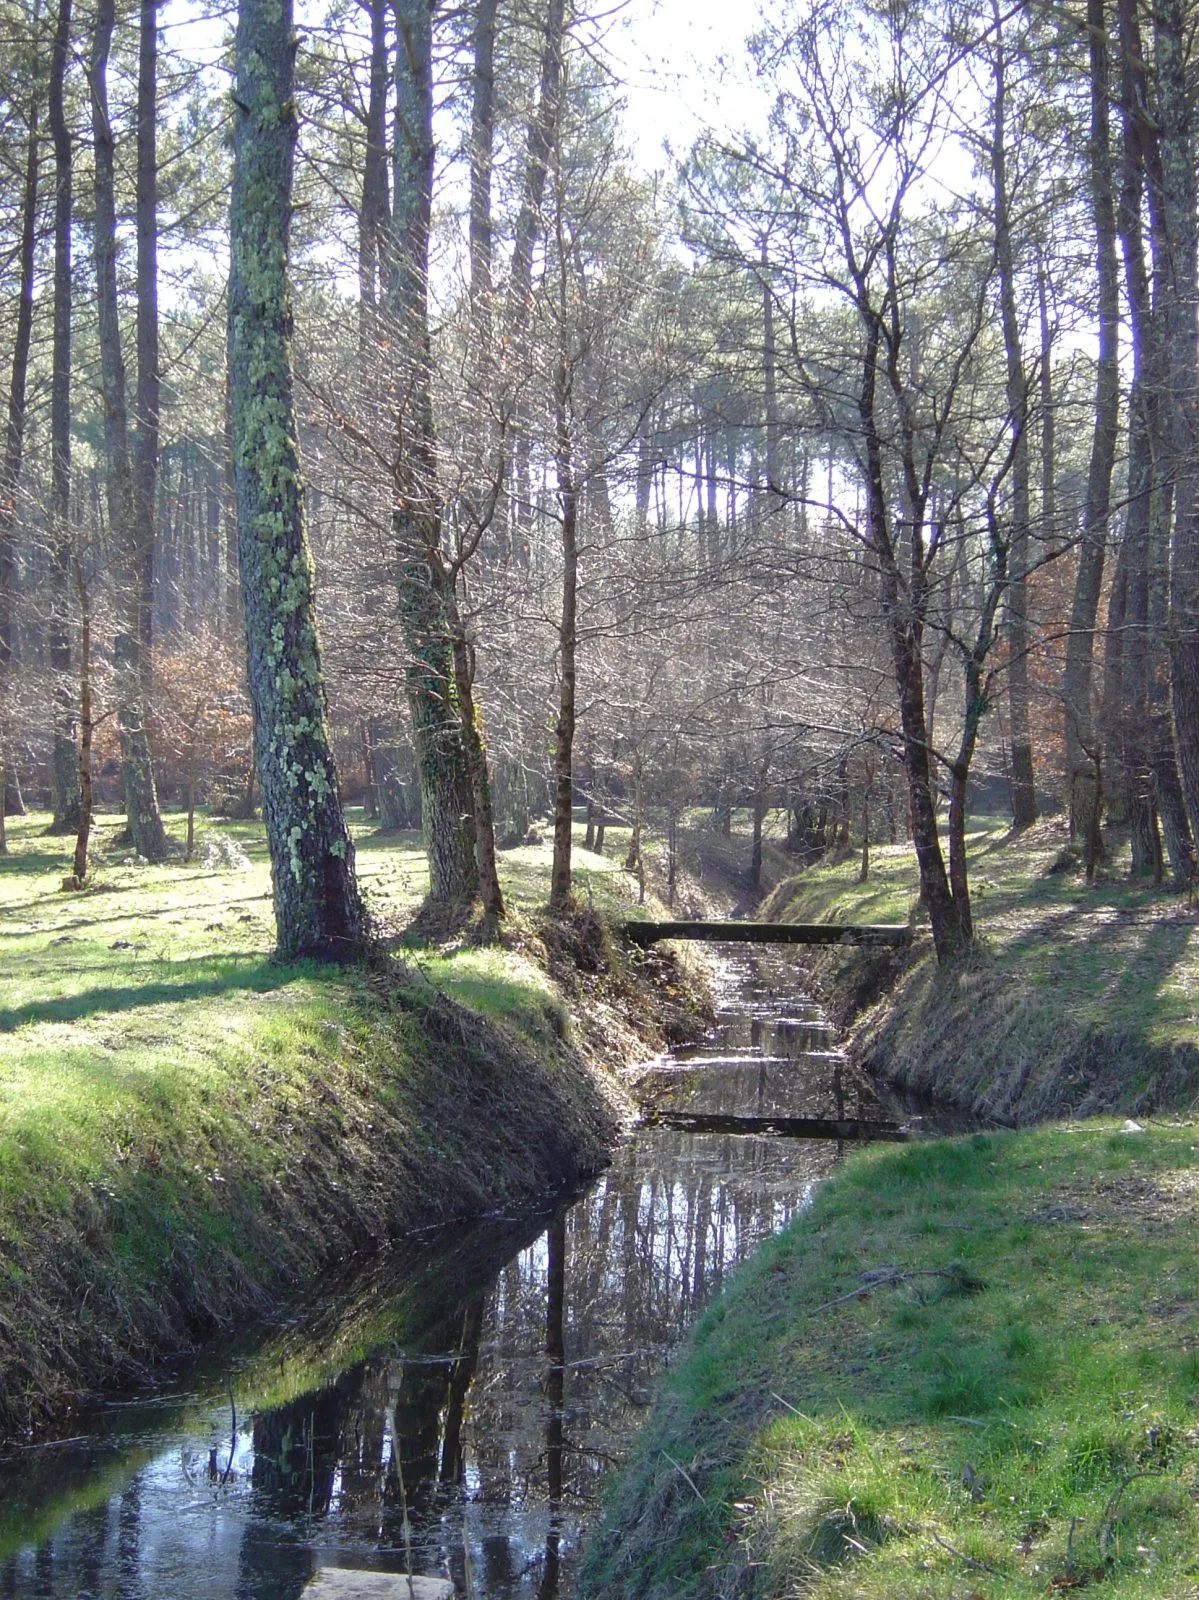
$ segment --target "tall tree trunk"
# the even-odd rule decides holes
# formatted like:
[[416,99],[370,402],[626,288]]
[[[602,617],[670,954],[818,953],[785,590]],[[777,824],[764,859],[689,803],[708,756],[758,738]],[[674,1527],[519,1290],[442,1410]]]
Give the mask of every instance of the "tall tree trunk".
[[73,861],[74,887],[82,888],[86,879],[93,806],[91,755],[94,726],[91,674],[91,598],[80,560],[75,557],[73,567],[80,624],[79,675],[79,731],[77,784],[80,799]]
[[498,873],[492,793],[480,715],[473,694],[474,673],[472,655],[459,618],[455,615],[454,659],[456,688],[466,765],[469,779],[475,827],[476,867],[484,915],[482,933],[485,940],[496,939],[506,912]]
[[363,915],[354,870],[354,848],[343,818],[328,731],[314,604],[313,572],[304,526],[290,360],[292,324],[288,272],[293,157],[297,126],[293,81],[295,40],[290,0],[241,0],[237,30],[233,189],[230,215],[229,364],[241,579],[256,753],[271,860],[278,952],[283,957],[341,958],[358,950],[364,939]]
[[393,157],[393,206],[387,312],[396,393],[400,398],[394,490],[394,531],[398,555],[400,620],[408,658],[406,682],[421,789],[422,820],[429,863],[431,900],[446,905],[471,900],[478,886],[474,812],[457,695],[453,640],[455,607],[452,578],[441,552],[442,523],[431,393],[431,361],[428,318],[428,254],[434,155],[431,16],[426,0],[400,0],[397,6],[396,129]]
[[156,116],[157,66],[157,0],[139,0],[139,64],[137,97],[136,252],[136,325],[137,383],[135,407],[136,433],[133,468],[136,527],[136,559],[139,609],[138,662],[144,699],[152,695],[156,509],[159,470],[160,394],[157,241],[158,237]]
[[389,215],[389,198],[387,168],[387,93],[389,70],[386,29],[388,10],[386,0],[366,0],[371,32],[371,41],[365,154],[363,160],[359,223],[358,258],[360,313],[360,344],[369,376],[378,363],[380,279],[386,282],[385,232]]
[[778,365],[774,313],[774,298],[767,241],[763,238],[760,248],[759,267],[762,302],[763,355],[764,458],[766,482],[765,510],[770,514],[785,504],[781,493],[780,430],[778,399]]
[[1104,730],[1110,788],[1120,784],[1130,834],[1133,875],[1160,878],[1162,866],[1152,761],[1149,692],[1149,591],[1151,523],[1155,490],[1154,413],[1157,402],[1153,377],[1155,341],[1154,316],[1142,221],[1146,178],[1145,75],[1135,0],[1118,0],[1121,76],[1121,172],[1117,216],[1129,313],[1133,376],[1129,398],[1127,496],[1124,533],[1109,612],[1104,695]]
[[141,627],[141,589],[133,475],[129,451],[125,370],[118,313],[113,135],[108,110],[107,69],[115,18],[115,0],[98,0],[90,67],[95,171],[94,247],[102,396],[105,424],[108,517],[115,560],[117,627],[114,652],[123,785],[129,833],[136,852],[151,861],[162,861],[166,855],[166,839],[158,807],[150,747],[145,724],[145,703],[139,663]]
[[1077,572],[1071,609],[1063,679],[1067,799],[1072,835],[1085,841],[1097,838],[1099,739],[1092,712],[1092,679],[1095,629],[1103,575],[1111,505],[1111,487],[1117,439],[1119,398],[1119,291],[1109,109],[1111,93],[1105,0],[1087,0],[1091,103],[1090,152],[1091,204],[1095,231],[1099,321],[1094,423]]
[[491,344],[493,272],[492,177],[494,154],[494,60],[498,0],[476,0],[473,41],[470,167],[469,241],[470,245],[470,302],[475,335],[485,353]]
[[1030,526],[1029,384],[1024,362],[1016,300],[1016,272],[1011,228],[1007,162],[1006,100],[1007,64],[998,4],[995,0],[994,90],[991,152],[995,245],[1006,368],[1006,403],[1013,435],[1011,465],[1012,497],[1010,521],[1010,578],[1007,601],[1009,650],[1008,687],[1010,731],[1011,795],[1014,827],[1020,831],[1036,822],[1037,808],[1031,732],[1028,656],[1030,646],[1027,590]]
[[1196,302],[1199,285],[1196,264],[1196,186],[1193,93],[1188,59],[1192,19],[1182,0],[1163,0],[1154,10],[1158,124],[1160,128],[1162,210],[1165,235],[1167,281],[1164,338],[1164,399],[1167,412],[1168,471],[1173,490],[1174,517],[1171,594],[1171,699],[1180,778],[1193,837],[1199,838],[1199,359],[1196,348]]
[[511,535],[514,552],[528,561],[532,500],[529,406],[523,394],[531,381],[528,327],[532,312],[532,268],[537,243],[544,233],[543,205],[550,160],[556,140],[561,110],[565,35],[565,0],[548,0],[536,108],[528,128],[526,160],[509,277],[506,313],[507,342],[517,394],[511,424]]
[[925,710],[919,605],[903,593],[889,521],[884,462],[877,410],[877,382],[881,333],[878,318],[863,307],[865,345],[858,411],[865,443],[868,522],[871,549],[878,559],[882,613],[892,658],[900,715],[904,762],[908,785],[912,838],[917,857],[922,900],[928,911],[937,960],[943,964],[952,960],[972,938],[968,893],[960,901],[951,888],[938,834],[932,755]]
[[[559,358],[555,379],[555,457],[562,546],[562,596],[559,629],[559,701],[555,735],[554,839],[550,899],[550,908],[564,910],[569,904],[571,885],[573,798],[573,746],[576,718],[576,672],[578,556],[577,532],[578,494],[573,472],[573,456],[569,414],[569,369],[564,353]],[[566,340],[565,324],[558,327],[559,340]]]
[[47,648],[52,677],[52,833],[72,833],[78,828],[80,801],[79,773],[76,755],[75,696],[71,673],[70,596],[70,544],[72,251],[73,155],[71,135],[65,117],[64,92],[71,37],[71,0],[59,0],[50,64],[48,111],[54,150],[55,182],[52,358],[50,417],[51,476]]
[[548,0],[540,70],[537,106],[528,130],[526,162],[520,206],[517,219],[508,293],[508,319],[510,328],[523,334],[530,313],[533,258],[537,243],[544,230],[543,205],[550,162],[557,136],[563,89],[563,57],[565,38],[565,0]]
[[[8,811],[8,790],[13,774],[12,751],[14,728],[10,699],[14,646],[15,530],[25,435],[28,367],[32,333],[39,154],[39,104],[36,97],[30,101],[27,123],[27,148],[18,261],[19,267],[18,301],[3,456],[0,462],[0,815]],[[0,854],[7,854],[6,836],[0,819]]]
[[1038,257],[1038,302],[1040,345],[1039,385],[1041,413],[1041,541],[1045,551],[1056,550],[1058,539],[1056,481],[1056,405],[1054,397],[1052,360],[1053,350],[1053,333],[1049,313],[1047,272],[1043,258]]

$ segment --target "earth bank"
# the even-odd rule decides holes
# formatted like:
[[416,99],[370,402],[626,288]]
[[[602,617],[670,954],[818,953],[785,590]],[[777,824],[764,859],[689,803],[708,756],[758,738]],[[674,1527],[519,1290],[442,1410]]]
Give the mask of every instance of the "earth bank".
[[[511,852],[507,870],[513,922],[503,948],[477,948],[461,933],[378,961],[371,971],[273,963],[270,954],[269,879],[258,829],[221,827],[201,861],[152,869],[112,849],[90,894],[63,894],[61,845],[40,835],[44,817],[9,825],[12,855],[0,868],[6,958],[0,982],[0,1422],[9,1438],[50,1426],[100,1390],[142,1382],[160,1362],[239,1320],[269,1314],[411,1230],[532,1204],[601,1170],[631,1110],[610,1069],[701,1023],[703,975],[662,954],[644,960],[623,954],[608,928],[627,902],[616,863],[596,859],[579,873],[591,905],[556,923],[534,915],[549,876],[537,848]],[[408,922],[424,888],[417,840],[360,839],[362,876],[384,935]]]

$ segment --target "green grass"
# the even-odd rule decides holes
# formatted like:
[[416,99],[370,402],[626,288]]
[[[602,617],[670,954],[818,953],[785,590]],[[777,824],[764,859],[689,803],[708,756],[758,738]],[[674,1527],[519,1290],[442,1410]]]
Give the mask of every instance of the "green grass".
[[[1199,1025],[1199,933],[1190,904],[1167,890],[1128,882],[1118,858],[1101,881],[1088,887],[1079,871],[1048,872],[1065,845],[1064,825],[1051,821],[1013,838],[1004,824],[979,827],[970,835],[969,863],[976,929],[992,958],[1018,973],[1022,981],[1068,1005],[1076,1020],[1106,1026],[1136,1026],[1154,1044],[1192,1040]],[[907,846],[873,846],[869,881],[859,885],[857,854],[830,865],[818,865],[791,880],[775,895],[771,910],[783,920],[908,921],[915,913],[919,885],[913,851]]]
[[[0,862],[0,1408],[11,1420],[44,1403],[58,1405],[102,1369],[134,1371],[164,1343],[228,1315],[262,1289],[260,1265],[276,1284],[387,1231],[407,1206],[437,1214],[482,1196],[489,1181],[513,1191],[523,1182],[507,1146],[506,1051],[528,1061],[544,1103],[523,1136],[545,1138],[546,1074],[559,1074],[562,1099],[546,1172],[575,1137],[596,1156],[601,1138],[594,1094],[559,1069],[568,1026],[563,1000],[547,977],[526,920],[548,891],[549,846],[510,851],[503,866],[516,932],[509,948],[481,949],[460,938],[406,952],[425,977],[399,1001],[363,971],[275,963],[269,868],[260,826],[222,823],[201,828],[199,861],[147,867],[113,845],[119,818],[99,818],[93,871],[84,894],[64,892],[68,843],[45,836],[46,816],[9,820],[9,856]],[[385,934],[398,934],[422,901],[428,878],[417,836],[384,839],[356,823],[359,875],[374,918]],[[444,993],[504,1028],[508,1045],[441,1037],[437,995]],[[583,857],[579,893],[610,913],[625,905],[625,877],[611,858]],[[476,1127],[492,1090],[505,1108],[495,1127]],[[490,1056],[474,1097],[466,1061],[479,1049]],[[332,1196],[333,1213],[323,1238],[312,1220]],[[180,839],[184,819],[170,816],[168,830]]]
[[[589,1553],[584,1594],[609,1600],[683,1600],[719,1594],[809,1596],[814,1600],[1011,1600],[1093,1586],[1113,1600],[1178,1600],[1199,1590],[1199,1126],[1177,1123],[1126,1135],[1117,1124],[1088,1124],[863,1152],[818,1194],[812,1208],[756,1257],[698,1324]],[[864,1273],[885,1265],[912,1276],[852,1299]]]

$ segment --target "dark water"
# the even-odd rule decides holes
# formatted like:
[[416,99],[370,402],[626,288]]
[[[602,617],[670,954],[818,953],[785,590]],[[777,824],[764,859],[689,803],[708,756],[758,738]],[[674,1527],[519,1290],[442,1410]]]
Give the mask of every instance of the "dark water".
[[[23,1451],[0,1468],[0,1600],[293,1600],[320,1564],[451,1575],[460,1595],[487,1600],[542,1600],[570,1593],[582,1535],[597,1512],[600,1481],[644,1418],[654,1382],[689,1323],[734,1267],[799,1209],[839,1155],[834,1144],[756,1137],[698,1135],[644,1129],[591,1190],[547,1217],[502,1218],[401,1253],[309,1320],[214,1354],[174,1392],[141,1404],[109,1406],[80,1438]],[[728,965],[718,1025],[706,1042],[650,1066],[639,1091],[674,1109],[844,1117],[889,1115],[832,1050],[816,1009],[788,989],[794,969],[782,960],[765,969],[740,956]]]

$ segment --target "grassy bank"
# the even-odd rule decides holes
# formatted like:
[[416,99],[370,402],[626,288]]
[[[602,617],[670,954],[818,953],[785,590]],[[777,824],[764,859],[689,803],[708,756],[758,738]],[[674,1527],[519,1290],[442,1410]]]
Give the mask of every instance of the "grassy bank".
[[[970,959],[949,972],[937,971],[928,938],[918,939],[910,958],[833,954],[813,966],[838,1021],[850,1028],[855,1059],[892,1081],[1010,1123],[1028,1123],[1060,1115],[1122,1110],[1138,1113],[1189,1105],[1199,1093],[1199,926],[1192,903],[1151,885],[1130,886],[1117,857],[1109,876],[1088,887],[1067,849],[1064,825],[1050,820],[1013,839],[1003,827],[978,827],[971,837],[970,866],[978,945]],[[859,856],[816,865],[781,884],[767,901],[765,914],[779,920],[904,922],[917,919],[918,882],[910,846],[873,848],[868,881],[859,883]]]
[[582,1594],[596,1600],[661,1600],[802,1595],[821,1600],[1008,1600],[1093,1587],[1114,1600],[1175,1600],[1199,1594],[1199,1148],[1199,1125],[1177,1124],[1124,1133],[1118,1123],[1090,1123],[868,1151],[854,1157],[787,1232],[767,1245],[698,1324],[590,1547]]
[[[229,824],[207,830],[197,863],[148,868],[114,846],[117,819],[102,819],[94,888],[81,895],[61,892],[67,850],[42,834],[45,817],[9,822],[10,856],[0,867],[0,1423],[11,1434],[58,1413],[98,1386],[133,1379],[165,1352],[193,1343],[237,1316],[266,1308],[338,1263],[415,1226],[526,1202],[603,1165],[620,1117],[598,1057],[637,1047],[629,1022],[616,1023],[625,994],[650,1036],[657,1019],[651,984],[613,966],[603,917],[624,905],[621,876],[611,861],[588,860],[579,889],[595,910],[562,924],[535,923],[530,912],[548,884],[548,853],[536,847],[509,853],[505,868],[515,931],[504,950],[479,949],[460,939],[408,952],[417,977],[274,964],[268,865],[259,829]],[[419,904],[426,882],[417,840],[359,839],[360,873],[378,926],[397,934]]]

